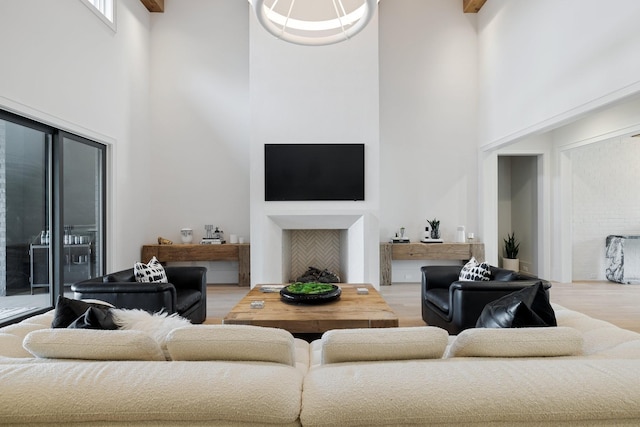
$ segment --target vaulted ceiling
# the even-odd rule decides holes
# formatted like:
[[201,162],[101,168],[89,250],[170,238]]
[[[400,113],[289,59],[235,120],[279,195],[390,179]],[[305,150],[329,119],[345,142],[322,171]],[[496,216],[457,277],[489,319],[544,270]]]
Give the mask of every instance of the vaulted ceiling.
[[[462,0],[464,13],[476,13],[480,10],[487,0]],[[151,12],[164,12],[164,0],[141,0],[145,7]]]

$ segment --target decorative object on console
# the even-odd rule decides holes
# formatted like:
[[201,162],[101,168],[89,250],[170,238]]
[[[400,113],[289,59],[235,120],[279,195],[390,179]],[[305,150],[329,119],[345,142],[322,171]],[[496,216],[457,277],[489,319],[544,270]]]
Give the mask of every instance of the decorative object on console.
[[440,228],[439,230],[440,225],[440,221],[435,218],[432,220],[427,220],[427,221],[431,227],[431,239],[440,239]]
[[201,244],[222,244],[227,242],[224,239],[224,232],[217,227],[216,226],[214,230],[214,225],[205,225],[206,236],[201,240]]
[[341,294],[341,290],[338,286],[331,284],[316,282],[296,282],[281,289],[280,294],[282,301],[290,303],[309,304],[319,304],[334,301],[339,298]]
[[162,237],[158,237],[157,240],[159,245],[172,245],[173,243],[172,241]]
[[183,243],[187,244],[192,242],[193,238],[193,230],[190,228],[182,228],[180,232],[181,234],[181,239]]
[[507,235],[507,239],[503,239],[504,241],[504,247],[503,268],[515,271],[519,271],[519,261],[518,256],[520,243],[516,240],[514,231],[513,233]]
[[458,226],[457,229],[457,233],[456,242],[459,243],[466,243],[465,231],[465,227],[463,226]]
[[405,227],[401,227],[399,233],[397,232],[393,238],[391,239],[391,243],[410,243],[410,239],[409,238],[405,236]]
[[[334,0],[305,0],[299,1],[296,8],[296,0],[285,1],[271,0],[249,0],[258,21],[272,35],[282,40],[296,44],[313,46],[328,45],[348,40],[360,32],[370,21],[375,13],[376,6],[379,0],[360,0],[356,1]],[[314,8],[310,8],[309,4],[313,4]],[[324,7],[317,7],[317,3]]]

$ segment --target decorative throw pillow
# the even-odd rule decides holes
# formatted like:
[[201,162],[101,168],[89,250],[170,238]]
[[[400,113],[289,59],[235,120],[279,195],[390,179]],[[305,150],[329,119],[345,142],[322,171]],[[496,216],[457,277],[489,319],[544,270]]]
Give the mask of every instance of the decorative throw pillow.
[[[73,324],[75,328],[108,329],[118,329],[111,318],[110,311],[110,307],[107,303],[89,302],[81,300],[70,299],[62,296],[59,296],[51,326],[53,328],[66,328]],[[83,319],[76,322],[79,318]],[[92,312],[87,314],[88,310]]]
[[534,327],[557,326],[557,322],[555,317],[555,313],[549,301],[543,286],[542,282],[537,282],[535,285],[529,286],[520,290],[507,295],[487,304],[484,308],[476,324],[476,328],[509,328]]
[[143,282],[168,283],[168,280],[165,271],[163,267],[154,255],[147,265],[141,262],[134,263],[134,272],[135,278],[137,282]]
[[459,277],[459,281],[490,281],[491,272],[489,264],[485,262],[480,263],[473,257],[462,267]]

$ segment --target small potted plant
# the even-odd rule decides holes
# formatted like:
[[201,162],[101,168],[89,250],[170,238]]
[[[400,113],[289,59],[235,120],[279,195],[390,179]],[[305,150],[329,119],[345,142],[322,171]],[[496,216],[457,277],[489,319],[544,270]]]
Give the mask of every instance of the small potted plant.
[[504,247],[503,268],[515,271],[519,271],[519,261],[518,256],[520,243],[516,240],[514,231],[513,233],[507,235],[507,239],[503,239],[504,241]]
[[440,224],[440,221],[434,218],[433,220],[427,220],[427,221],[431,227],[431,239],[439,239],[440,237],[440,232],[439,228]]

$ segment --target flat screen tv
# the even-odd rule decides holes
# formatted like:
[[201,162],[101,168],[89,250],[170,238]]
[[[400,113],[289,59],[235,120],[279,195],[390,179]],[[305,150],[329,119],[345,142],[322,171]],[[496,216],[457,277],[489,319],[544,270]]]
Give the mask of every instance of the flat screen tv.
[[265,144],[265,201],[359,201],[364,200],[365,190],[365,151],[364,144]]

